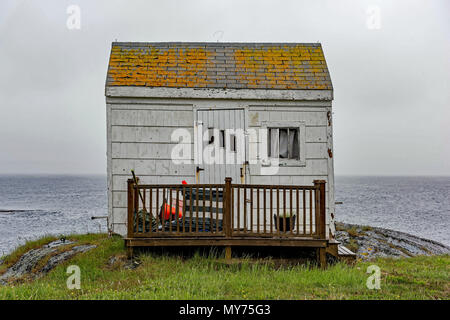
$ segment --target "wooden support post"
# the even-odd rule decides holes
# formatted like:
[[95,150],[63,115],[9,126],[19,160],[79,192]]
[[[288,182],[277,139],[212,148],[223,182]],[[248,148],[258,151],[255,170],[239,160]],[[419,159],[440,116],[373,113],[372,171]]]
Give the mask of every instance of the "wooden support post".
[[232,253],[231,249],[231,246],[227,246],[226,248],[225,246],[225,257],[228,262],[229,260],[230,262]]
[[129,260],[133,258],[134,252],[134,250],[132,246],[127,246],[126,250],[127,256],[127,257]]
[[324,269],[327,267],[326,250],[326,248],[318,248],[317,252],[318,258],[318,262],[321,268]]
[[326,237],[326,196],[325,187],[326,181],[324,180],[314,180],[314,185],[319,188],[319,199],[318,203],[319,207],[319,219],[317,224],[318,228],[319,228],[317,232],[319,236],[320,239],[325,239]]

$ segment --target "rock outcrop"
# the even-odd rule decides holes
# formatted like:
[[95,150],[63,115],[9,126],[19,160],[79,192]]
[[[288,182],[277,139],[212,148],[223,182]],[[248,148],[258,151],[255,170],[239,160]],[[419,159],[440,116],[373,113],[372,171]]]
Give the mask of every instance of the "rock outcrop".
[[421,238],[407,233],[381,228],[364,226],[342,223],[336,223],[336,240],[340,242],[345,246],[357,254],[357,258],[364,260],[369,260],[378,257],[410,257],[420,255],[433,255],[450,254],[450,247],[435,241]]
[[[73,246],[74,242],[69,241],[62,239],[50,243],[39,248],[30,250],[21,256],[17,262],[6,270],[0,277],[0,285],[4,285],[8,282],[26,277],[32,278],[34,279],[39,277],[53,269],[60,263],[69,259],[78,253],[87,251],[96,247],[96,245],[90,245],[88,244]],[[49,257],[44,266],[35,271],[35,269],[39,262],[45,258]],[[61,250],[63,246],[67,246],[67,250]]]

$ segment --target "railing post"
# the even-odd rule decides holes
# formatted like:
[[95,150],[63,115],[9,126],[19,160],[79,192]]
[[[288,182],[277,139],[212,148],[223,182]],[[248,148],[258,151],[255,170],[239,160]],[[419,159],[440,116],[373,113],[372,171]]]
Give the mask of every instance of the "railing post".
[[232,210],[231,197],[232,188],[231,186],[232,178],[228,176],[225,180],[224,201],[224,222],[225,234],[228,238],[232,236],[232,226],[231,208]]
[[318,235],[320,239],[325,239],[326,237],[326,196],[325,187],[326,181],[324,180],[314,180],[314,184],[317,188],[318,186],[319,194],[319,220],[317,226],[318,224]]
[[127,205],[128,209],[127,220],[127,237],[132,239],[134,226],[133,225],[134,206],[134,194],[133,189],[134,183],[133,179],[128,179],[127,182],[127,201],[128,201]]

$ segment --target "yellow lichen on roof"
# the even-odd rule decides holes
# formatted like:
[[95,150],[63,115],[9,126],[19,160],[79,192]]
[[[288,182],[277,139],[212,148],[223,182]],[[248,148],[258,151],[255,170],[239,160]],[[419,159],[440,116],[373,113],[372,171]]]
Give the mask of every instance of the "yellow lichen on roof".
[[193,48],[176,49],[172,48],[165,50],[150,48],[147,50],[124,49],[117,47],[113,47],[111,54],[109,71],[112,79],[111,84],[116,86],[125,85],[160,87],[203,87],[207,85],[206,76],[206,64],[210,53],[203,49]]
[[235,50],[234,54],[234,58],[236,62],[236,70],[240,71],[239,81],[246,84],[251,88],[257,88],[263,85],[269,88],[277,88],[296,89],[300,86],[310,89],[327,89],[327,84],[318,84],[315,82],[324,80],[323,72],[326,67],[321,61],[325,61],[321,48],[310,48],[301,46],[291,47],[287,46],[281,47],[259,48],[254,48]]
[[212,88],[235,89],[245,88],[298,90],[305,89],[324,89],[331,90],[332,86],[324,56],[320,44],[269,44],[169,43],[142,44],[138,43],[116,43],[112,46],[106,86],[126,86]]

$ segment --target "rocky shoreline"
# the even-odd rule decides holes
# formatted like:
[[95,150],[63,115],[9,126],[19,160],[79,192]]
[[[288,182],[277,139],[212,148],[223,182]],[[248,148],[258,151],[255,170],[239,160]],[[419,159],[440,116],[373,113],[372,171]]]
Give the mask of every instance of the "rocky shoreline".
[[450,247],[435,241],[418,237],[410,234],[383,228],[357,225],[338,222],[336,224],[336,240],[357,254],[357,259],[366,260],[370,260],[379,257],[411,257],[419,255],[435,255],[450,254]]
[[[78,245],[74,242],[63,239],[54,241],[36,249],[32,249],[22,255],[18,261],[10,267],[4,273],[0,275],[0,285],[5,285],[9,282],[19,279],[27,278],[36,279],[49,272],[59,264],[71,258],[79,253],[89,251],[97,246],[86,244],[82,245]],[[45,262],[37,270],[36,269],[41,262]]]

